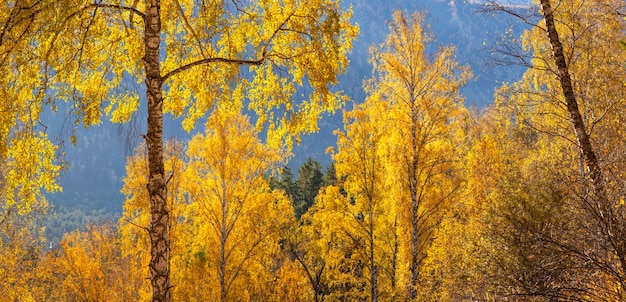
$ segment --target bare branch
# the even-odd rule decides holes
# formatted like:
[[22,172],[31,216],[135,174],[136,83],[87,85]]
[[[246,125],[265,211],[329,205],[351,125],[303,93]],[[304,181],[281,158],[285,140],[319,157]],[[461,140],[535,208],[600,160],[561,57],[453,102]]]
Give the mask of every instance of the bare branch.
[[485,13],[504,13],[509,15],[515,17],[520,20],[524,23],[533,27],[537,27],[543,30],[534,19],[540,17],[535,13],[530,13],[532,6],[527,6],[526,10],[529,14],[522,14],[520,10],[524,7],[516,6],[508,6],[501,3],[497,1],[489,0],[484,9],[478,11]]
[[184,65],[173,70],[169,72],[164,76],[162,77],[163,83],[169,78],[177,74],[197,66],[204,65],[212,63],[223,63],[239,65],[250,65],[257,66],[262,64],[266,60],[265,56],[261,57],[261,58],[254,60],[234,59],[218,57],[209,58],[203,59]]
[[129,221],[130,224],[134,226],[142,229],[148,232],[150,232],[149,228],[139,225],[131,221]]
[[614,106],[618,104],[619,101],[614,101],[616,102],[612,102],[609,106],[604,109],[600,116],[593,121],[592,121],[591,125],[588,130],[590,135],[592,134],[594,129],[596,125],[604,119],[607,114]]
[[[515,65],[530,68],[534,68],[532,61],[535,57],[533,57],[531,51],[524,50],[518,40],[513,39],[512,41],[500,43],[496,42],[490,51],[493,58],[489,61],[496,66],[504,66]],[[518,20],[527,25],[545,30],[538,25],[540,18],[537,9],[533,10],[534,6],[507,5],[495,0],[489,0],[483,9],[478,11],[482,13],[497,14],[505,14],[511,17],[512,20]]]

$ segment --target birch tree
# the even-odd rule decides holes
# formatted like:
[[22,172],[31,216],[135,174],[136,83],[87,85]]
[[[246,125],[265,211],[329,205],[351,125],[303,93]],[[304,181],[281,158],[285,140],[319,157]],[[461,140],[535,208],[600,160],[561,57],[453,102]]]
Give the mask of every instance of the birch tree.
[[[23,90],[25,99],[49,100],[54,108],[58,102],[68,101],[75,124],[98,125],[104,114],[114,122],[127,122],[144,102],[147,114],[147,128],[144,136],[148,152],[148,176],[146,186],[150,200],[150,222],[151,260],[149,265],[154,301],[168,301],[170,296],[170,241],[168,233],[167,180],[163,157],[163,113],[170,113],[176,116],[184,116],[183,127],[188,130],[220,101],[218,96],[228,91],[234,92],[236,102],[246,102],[248,108],[258,114],[257,127],[267,129],[269,143],[291,145],[291,138],[301,133],[316,130],[319,113],[336,110],[345,97],[329,88],[347,65],[346,53],[350,47],[358,29],[349,23],[350,11],[340,8],[339,1],[330,0],[310,1],[263,1],[257,2],[237,1],[105,1],[65,0],[61,1],[40,1],[45,9],[35,19],[49,24],[33,43],[38,46],[31,61],[33,81],[41,82],[45,94],[29,95],[32,90]],[[310,94],[295,98],[298,87],[310,87]],[[14,7],[22,5],[15,0]]]
[[459,187],[455,180],[453,164],[455,160],[453,149],[454,126],[464,107],[458,89],[470,78],[470,72],[467,67],[459,66],[454,57],[454,49],[450,47],[441,47],[431,58],[426,51],[426,46],[433,41],[433,37],[425,30],[423,16],[417,12],[409,16],[401,11],[396,11],[390,24],[390,33],[385,42],[372,50],[372,61],[374,65],[374,76],[367,88],[371,94],[390,104],[388,120],[392,128],[386,137],[389,145],[389,181],[398,184],[398,203],[403,204],[401,216],[407,228],[408,238],[402,239],[409,243],[407,259],[409,266],[409,295],[411,299],[417,298],[421,267],[441,214]]

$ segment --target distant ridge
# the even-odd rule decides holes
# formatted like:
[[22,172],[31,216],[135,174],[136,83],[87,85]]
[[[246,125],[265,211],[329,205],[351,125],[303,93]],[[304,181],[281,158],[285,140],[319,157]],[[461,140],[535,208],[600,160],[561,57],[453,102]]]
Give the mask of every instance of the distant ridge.
[[[425,11],[427,21],[437,40],[435,44],[431,45],[433,51],[440,45],[454,45],[457,49],[457,58],[461,64],[471,65],[475,78],[460,92],[465,96],[466,104],[484,107],[490,104],[494,89],[502,82],[512,82],[519,78],[523,71],[520,67],[496,67],[489,63],[489,48],[496,39],[512,26],[513,34],[517,36],[526,28],[523,24],[512,24],[512,19],[505,16],[484,14],[477,12],[485,2],[474,0],[441,1],[435,0],[416,1],[412,0],[350,0],[343,3],[347,6],[352,5],[354,14],[353,20],[361,26],[361,32],[350,55],[350,64],[337,89],[350,96],[354,102],[360,103],[366,98],[362,86],[363,81],[371,76],[371,66],[368,61],[370,46],[380,44],[388,33],[387,21],[391,18],[393,10],[400,9]],[[121,212],[124,199],[120,192],[125,171],[126,148],[123,137],[118,136],[118,125],[105,121],[99,126],[77,130],[78,143],[76,147],[66,146],[67,159],[70,163],[70,169],[63,174],[61,181],[63,192],[48,196],[54,206],[66,209],[79,206],[86,212],[100,210],[117,215]],[[325,152],[327,147],[335,145],[336,139],[332,131],[342,127],[342,113],[337,111],[336,115],[322,117],[318,133],[303,136],[301,145],[294,148],[294,155],[289,164],[294,172],[309,156],[325,165],[330,162],[330,158]],[[189,139],[190,135],[181,129],[179,120],[168,120],[166,128],[165,138]],[[65,117],[62,113],[50,114],[47,124],[54,124]],[[515,1],[503,0],[512,5],[522,5],[528,1]],[[145,121],[140,119],[136,125],[144,132]],[[353,105],[347,104],[345,110],[350,110]]]

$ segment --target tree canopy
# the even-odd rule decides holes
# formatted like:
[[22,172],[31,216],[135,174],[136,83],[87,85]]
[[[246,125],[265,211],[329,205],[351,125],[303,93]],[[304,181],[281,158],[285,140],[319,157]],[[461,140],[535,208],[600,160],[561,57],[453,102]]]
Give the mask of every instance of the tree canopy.
[[[490,3],[487,11],[507,13],[532,24],[526,32],[502,45],[506,50],[521,49],[528,67],[521,78],[496,89],[492,104],[479,109],[467,109],[461,89],[472,77],[469,67],[459,64],[454,46],[438,45],[422,12],[395,11],[389,18],[387,39],[371,47],[372,74],[362,83],[367,96],[353,100],[335,87],[349,63],[347,57],[359,28],[351,23],[352,9],[335,0],[290,1],[172,1],[4,0],[0,15],[0,169],[0,293],[8,300],[153,301],[617,301],[626,300],[626,173],[624,130],[626,111],[626,51],[621,44],[626,28],[624,4],[617,0],[557,2],[542,0],[522,13],[519,6]],[[127,159],[122,191],[125,197],[120,220],[94,223],[64,235],[54,247],[45,238],[45,218],[51,213],[45,194],[61,190],[57,180],[65,164],[62,141],[76,142],[71,130],[78,126],[96,126],[106,119],[122,124],[134,119],[146,112],[144,140]],[[316,131],[321,114],[338,110],[346,103],[341,128],[335,131],[336,145],[328,149],[330,164],[311,156],[298,167],[288,161],[300,135]],[[43,111],[65,110],[70,131],[56,140],[50,137],[42,120]],[[163,114],[179,117],[185,130],[193,132],[191,140],[164,139]]]

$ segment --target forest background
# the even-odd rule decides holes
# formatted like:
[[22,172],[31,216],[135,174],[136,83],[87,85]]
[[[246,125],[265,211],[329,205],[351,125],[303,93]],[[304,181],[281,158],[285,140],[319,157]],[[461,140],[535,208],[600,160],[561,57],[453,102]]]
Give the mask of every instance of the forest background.
[[[430,2],[421,14],[414,3],[392,3],[316,1],[255,2],[235,1],[201,6],[175,1],[164,5],[162,29],[159,1],[144,4],[79,3],[75,9],[63,2],[7,2],[1,38],[5,80],[2,128],[2,197],[0,290],[8,300],[76,300],[363,301],[502,301],[623,301],[626,297],[626,182],[624,154],[626,6],[620,1],[604,0],[555,2],[543,0],[533,3]],[[182,117],[182,131],[160,132],[161,103],[166,111]],[[136,107],[147,100],[135,95],[145,70],[148,111]],[[134,31],[144,35],[145,56],[138,56]],[[125,171],[116,173],[115,157],[124,150]],[[199,77],[188,73],[198,67],[210,82],[197,86]],[[37,20],[41,16],[66,16],[47,25]],[[179,129],[179,119],[166,120],[165,129]],[[108,49],[123,57],[98,54],[96,48]],[[209,20],[207,27],[188,21],[194,18]],[[120,126],[101,121],[102,117],[127,124]],[[432,32],[437,19],[448,25]],[[62,195],[57,180],[65,172]],[[88,151],[90,160],[81,161],[79,154]],[[49,40],[37,31],[54,33]],[[134,27],[143,20],[145,32]],[[137,85],[126,81],[136,75]],[[160,45],[161,32],[168,46]],[[111,64],[120,57],[126,64]],[[363,44],[352,44],[357,35]]]
[[[503,83],[512,82],[520,77],[525,67],[512,64],[494,64],[493,50],[502,39],[518,36],[529,27],[519,20],[503,14],[480,13],[485,3],[466,1],[452,2],[432,0],[424,1],[393,0],[387,1],[369,1],[352,0],[341,2],[346,7],[352,5],[354,12],[352,20],[359,25],[361,31],[348,56],[350,63],[335,89],[344,91],[355,103],[366,98],[362,82],[372,75],[372,66],[369,60],[369,50],[371,46],[381,43],[388,34],[387,23],[395,9],[418,10],[424,12],[427,25],[436,37],[436,41],[428,46],[431,52],[442,45],[454,45],[457,49],[457,58],[460,63],[470,65],[475,77],[460,89],[466,100],[467,106],[481,108],[491,103],[495,89]],[[76,133],[77,146],[65,148],[66,156],[72,159],[68,169],[60,176],[59,183],[65,190],[48,195],[49,202],[54,205],[56,214],[47,225],[47,237],[54,245],[59,242],[63,234],[76,228],[103,219],[116,219],[121,213],[125,196],[121,193],[126,157],[134,152],[134,148],[141,139],[137,130],[145,126],[144,117],[138,117],[133,125],[118,125],[104,119],[101,125],[87,129],[79,128]],[[339,111],[333,114],[327,113],[321,117],[318,132],[303,136],[301,144],[296,147],[287,165],[296,178],[299,167],[310,158],[320,163],[322,171],[332,161],[326,148],[337,145],[333,131],[342,128],[342,115]],[[60,134],[68,111],[45,112],[42,117],[43,122],[50,127],[49,133]],[[166,116],[166,137],[189,141],[193,134],[183,130],[180,121]],[[510,2],[516,6],[526,2]],[[107,152],[107,150],[120,150],[120,152]]]

